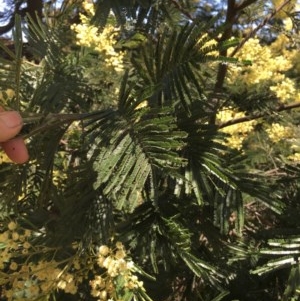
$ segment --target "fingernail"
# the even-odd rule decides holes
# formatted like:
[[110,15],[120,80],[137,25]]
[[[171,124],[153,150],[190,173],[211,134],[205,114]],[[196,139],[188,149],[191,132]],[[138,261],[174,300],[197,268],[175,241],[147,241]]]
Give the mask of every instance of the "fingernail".
[[22,119],[18,112],[14,111],[6,111],[4,112],[0,112],[0,120],[9,128],[14,128],[19,126],[22,125]]

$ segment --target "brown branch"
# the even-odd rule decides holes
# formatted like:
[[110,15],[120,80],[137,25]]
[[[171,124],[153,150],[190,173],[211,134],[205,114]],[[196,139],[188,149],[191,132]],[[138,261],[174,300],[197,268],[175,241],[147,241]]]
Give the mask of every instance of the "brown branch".
[[[218,125],[218,128],[221,129],[232,125],[250,121],[270,116],[270,114],[266,113],[258,113],[260,114],[251,115],[238,118],[227,121],[222,123]],[[275,110],[276,113],[297,108],[300,108],[300,102],[296,102],[288,105],[284,105],[280,106],[276,109]]]
[[[235,0],[228,0],[226,16],[225,25],[225,29],[219,41],[220,42],[226,41],[227,40],[231,37],[233,25],[236,20],[237,14],[236,5]],[[224,64],[219,64],[219,67],[216,80],[215,89],[214,89],[216,93],[221,91],[223,86],[227,70],[227,66]],[[227,56],[227,49],[224,49],[219,52],[220,56]]]
[[[238,18],[241,11],[250,5],[256,2],[258,0],[246,0],[239,4],[236,3],[235,0],[228,0],[227,12],[226,16],[225,25],[227,27],[219,41],[221,42],[227,40],[231,37],[232,33],[232,29],[234,24]],[[279,11],[283,9],[284,6],[288,4],[291,0],[286,0],[269,15],[255,28],[245,37],[233,51],[229,56],[232,57],[241,49],[248,40],[252,37],[272,19]],[[222,91],[227,71],[227,65],[221,63],[219,66],[216,81],[214,91],[214,95]],[[223,50],[218,53],[222,56],[227,56],[227,50]],[[215,122],[215,116],[213,116],[210,121],[213,125]],[[218,108],[218,100],[215,104],[215,107]]]
[[[250,5],[257,1],[258,0],[246,0],[243,2],[239,4],[234,0],[228,0],[226,16],[225,25],[225,29],[223,34],[219,41],[221,42],[224,41],[228,40],[232,35],[232,29],[234,24],[237,20],[241,11]],[[227,71],[227,65],[223,64],[220,64],[219,66],[216,83],[215,86],[215,92],[219,92],[222,90]],[[220,56],[227,56],[227,51],[226,49],[219,52]]]
[[[225,22],[225,29],[220,39],[219,38],[219,43],[228,40],[232,35],[233,25],[235,22],[237,17],[236,2],[235,0],[228,0],[227,5],[226,17]],[[212,104],[216,111],[219,106],[219,102],[220,102],[217,96],[222,90],[225,78],[227,71],[227,65],[225,64],[220,63],[218,69],[215,86],[214,87],[214,91],[212,97]],[[227,49],[222,49],[219,51],[219,55],[225,57],[227,56]],[[215,124],[216,120],[216,114],[213,114],[210,120],[210,124]]]
[[[258,0],[246,0],[238,5],[235,2],[235,0],[228,0],[228,4],[226,18],[225,25],[228,26],[225,30],[220,40],[221,41],[228,40],[231,36],[232,31],[232,27],[238,16],[239,12]],[[270,14],[255,28],[245,37],[233,51],[230,55],[232,57],[241,49],[248,40],[252,37],[261,29],[280,11],[292,0],[286,0],[279,6]],[[227,66],[224,64],[220,64],[217,76],[215,87],[215,92],[221,92],[224,82],[227,70]],[[227,54],[226,50],[220,51],[220,56],[226,56]]]
[[241,11],[242,10],[252,4],[256,2],[258,0],[245,0],[245,1],[237,5],[237,10]]
[[41,0],[27,0],[27,12],[30,16],[32,20],[36,23],[38,22],[38,18],[39,19],[41,20],[43,16],[43,1]]
[[13,28],[15,24],[15,18],[17,14],[24,18],[25,14],[25,10],[23,9],[21,9],[21,7],[23,3],[23,1],[16,1],[14,9],[10,16],[10,17],[7,24],[0,26],[0,35],[2,35],[8,32],[13,29]]

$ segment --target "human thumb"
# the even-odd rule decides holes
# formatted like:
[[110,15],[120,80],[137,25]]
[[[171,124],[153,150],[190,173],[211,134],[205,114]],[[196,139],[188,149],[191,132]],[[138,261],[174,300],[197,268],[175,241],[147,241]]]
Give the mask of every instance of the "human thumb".
[[0,112],[0,142],[3,142],[8,140],[12,138],[18,134],[22,127],[22,119],[19,113],[15,111],[3,111],[5,112]]

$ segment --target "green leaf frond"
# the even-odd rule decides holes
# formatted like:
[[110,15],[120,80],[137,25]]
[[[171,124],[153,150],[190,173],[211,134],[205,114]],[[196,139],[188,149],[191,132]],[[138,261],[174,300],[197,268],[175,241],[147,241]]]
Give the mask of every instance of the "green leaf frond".
[[265,181],[265,178],[254,173],[249,172],[247,173],[241,173],[236,175],[238,176],[234,179],[237,186],[241,191],[250,196],[255,200],[263,204],[268,208],[269,208],[277,214],[281,214],[284,210],[286,206],[283,201],[279,191]]
[[[141,0],[127,1],[114,0],[114,1],[105,0],[96,2],[96,12],[92,21],[100,27],[104,27],[109,21],[110,13],[113,13],[117,21],[117,26],[123,26],[131,19],[135,20],[136,27],[144,30],[142,31],[152,32],[154,27],[159,27],[159,20],[167,22],[175,26],[180,20],[181,13],[178,9],[172,2],[168,1]],[[188,3],[184,3],[184,7],[188,5]]]
[[23,46],[23,42],[21,24],[21,19],[19,15],[16,15],[15,20],[15,27],[13,31],[14,45],[14,51],[12,51],[5,43],[3,39],[0,43],[0,49],[4,52],[1,56],[0,61],[0,67],[1,75],[0,83],[3,88],[9,88],[15,90],[14,104],[11,104],[17,111],[20,107],[20,98],[21,82],[22,64]]
[[[158,35],[156,43],[151,40],[134,53],[133,62],[135,69],[143,80],[145,85],[156,86],[157,90],[150,100],[155,105],[174,105],[177,100],[180,100],[179,108],[183,108],[190,113],[191,102],[195,99],[201,99],[206,89],[203,77],[204,73],[211,68],[209,64],[222,60],[218,55],[220,45],[207,33],[208,29],[207,24],[201,23],[195,21],[179,28],[172,29],[166,28]],[[228,47],[225,44],[221,47]]]
[[[184,156],[187,158],[188,164],[183,170],[185,181],[180,180],[176,183],[175,192],[176,196],[189,195],[194,195],[199,205],[209,206],[214,213],[213,218],[215,225],[220,227],[222,233],[227,233],[234,228],[235,233],[241,235],[244,224],[245,214],[245,203],[244,199],[250,196],[254,200],[263,204],[277,213],[282,213],[284,206],[278,190],[274,190],[270,182],[268,184],[263,176],[248,170],[242,156],[236,154],[221,143],[224,138],[222,133],[218,132],[217,127],[207,124],[203,115],[206,116],[199,109],[194,116],[184,118],[184,123],[179,117],[179,124],[188,134],[187,140],[187,145],[184,149]],[[230,222],[234,218],[234,222]]]
[[[232,180],[228,176],[228,169],[225,165],[225,162],[222,158],[225,153],[230,150],[219,142],[223,139],[223,135],[218,132],[216,127],[207,123],[206,118],[207,114],[203,113],[201,108],[197,113],[194,109],[191,118],[185,117],[183,122],[181,113],[179,116],[179,124],[188,134],[186,147],[184,149],[184,156],[187,158],[188,164],[183,172],[185,175],[186,181],[182,182],[183,186],[177,185],[177,194],[179,195],[185,191],[187,194],[193,193],[196,197],[199,205],[207,204],[207,199],[212,200],[217,190],[224,197],[226,189],[231,188],[235,189],[237,187]],[[223,188],[221,182],[225,185]]]
[[191,250],[191,234],[189,230],[185,228],[181,225],[180,224],[178,220],[178,215],[177,217],[176,215],[169,218],[166,218],[162,217],[162,223],[163,227],[167,233],[167,234],[162,233],[166,238],[167,236],[170,241],[175,241],[175,246],[183,252],[190,252]]
[[94,170],[98,173],[97,181],[94,186],[97,189],[102,186],[104,194],[115,200],[118,208],[120,209],[125,206],[130,211],[135,207],[140,200],[140,194],[143,190],[148,177],[153,169],[157,168],[164,173],[176,174],[179,169],[185,164],[185,160],[180,156],[180,151],[185,145],[184,141],[186,133],[178,129],[172,108],[168,107],[157,109],[147,107],[143,108],[135,108],[134,100],[126,89],[121,88],[120,92],[123,96],[119,96],[120,102],[119,109],[111,112],[105,119],[95,121],[95,124],[90,124],[94,128],[98,129],[90,134],[96,139],[95,150],[92,155],[94,162]]
[[220,280],[225,276],[221,272],[206,261],[200,259],[200,256],[193,255],[191,240],[191,232],[187,229],[177,221],[178,217],[176,215],[169,218],[162,218],[161,222],[159,226],[159,230],[170,246],[178,255],[185,263],[195,275],[206,281],[210,282],[213,286],[220,289],[219,284]]
[[283,295],[282,300],[291,300],[294,298],[298,298],[299,294],[300,282],[299,263],[300,253],[300,240],[299,236],[285,236],[287,237],[276,239],[270,239],[264,247],[258,250],[257,254],[258,258],[264,258],[265,263],[257,266],[253,269],[251,271],[252,274],[260,275],[264,275],[276,272],[280,270],[282,275],[286,270],[286,283],[285,290]]
[[249,261],[250,262],[250,266],[254,266],[257,263],[258,259],[258,250],[254,243],[250,241],[244,242],[241,240],[234,243],[229,244],[225,245],[229,248],[228,249],[230,255],[228,261],[229,264],[232,265],[235,263],[239,263],[243,261],[247,262]]
[[296,265],[291,268],[289,276],[287,281],[286,288],[283,295],[282,300],[291,300],[294,298],[298,298],[300,293],[300,264]]
[[[40,21],[37,23],[30,21],[27,38],[31,41],[24,44],[20,31],[20,21],[17,21],[14,33],[15,43],[15,50],[13,51],[2,41],[0,46],[5,54],[0,60],[0,69],[2,75],[0,81],[2,89],[11,88],[15,93],[14,98],[8,103],[3,105],[17,110],[28,111],[31,113],[38,112],[43,112],[78,111],[78,108],[83,111],[89,106],[89,101],[95,94],[83,79],[82,71],[78,66],[78,62],[74,58],[65,47],[68,43],[65,38],[66,30],[64,27],[58,27],[52,30]],[[24,55],[29,56],[28,60],[23,58]]]
[[190,133],[188,139],[187,157],[189,163],[185,171],[186,179],[188,180],[187,184],[192,185],[189,190],[192,189],[196,196],[199,204],[205,204],[208,199],[213,199],[213,196],[216,190],[224,196],[222,185],[221,187],[220,182],[229,187],[232,186],[234,189],[234,182],[230,181],[222,165],[222,161],[220,156],[223,146],[216,141],[213,140],[216,134],[210,126],[204,126],[201,132],[195,133]]
[[118,26],[124,26],[130,19],[135,20],[136,28],[142,28],[143,30],[148,32],[154,30],[152,29],[159,25],[158,20],[165,20],[171,22],[175,24],[174,15],[176,12],[172,6],[172,12],[170,12],[170,3],[161,2],[150,0],[152,1],[143,0],[125,1],[115,0],[113,1],[106,0],[102,1],[96,1],[96,12],[92,22],[100,27],[104,27],[110,20],[109,19],[110,13],[113,13],[116,19]]
[[105,26],[108,20],[109,16],[109,15],[112,11],[117,20],[118,26],[124,25],[126,22],[126,18],[130,18],[135,9],[137,10],[139,5],[138,4],[144,1],[123,1],[117,0],[111,1],[105,0],[103,1],[98,1],[96,4],[96,10],[95,15],[93,19],[93,22],[101,27]]
[[235,94],[230,95],[229,98],[234,104],[236,106],[242,111],[246,112],[249,114],[261,113],[263,112],[267,115],[275,111],[273,110],[278,108],[278,101],[274,93],[263,91],[256,91],[254,87],[249,91],[245,90]]
[[203,261],[189,252],[179,252],[182,259],[194,274],[208,282],[210,282],[212,286],[216,288],[220,291],[224,290],[223,289],[220,285],[221,281],[224,280],[225,276],[220,273],[220,271],[205,261]]
[[223,290],[220,284],[224,276],[218,267],[215,267],[212,259],[204,252],[197,250],[195,239],[199,230],[199,226],[192,227],[189,221],[194,220],[194,216],[188,212],[180,211],[179,199],[175,198],[171,200],[166,200],[167,195],[162,195],[157,205],[149,201],[144,203],[136,208],[125,220],[121,220],[117,225],[116,229],[119,237],[124,241],[129,243],[132,248],[132,254],[138,254],[139,261],[142,253],[143,263],[147,262],[150,266],[149,269],[154,270],[155,273],[174,269],[181,270],[185,273],[192,274],[207,282],[213,287],[221,291]]
[[281,193],[278,185],[276,184],[275,179],[268,179],[261,173],[259,173],[255,170],[250,170],[246,167],[248,158],[242,155],[231,154],[233,155],[227,160],[228,171],[230,170],[231,172],[227,174],[230,179],[243,194],[250,196],[253,201],[258,202],[270,209],[277,214],[282,214],[286,206],[283,200],[282,193]]
[[[300,241],[299,236],[289,236],[287,235],[283,238],[276,238],[268,240],[266,244],[262,248],[256,249],[255,253],[257,258],[259,258],[261,264],[255,266],[251,271],[252,274],[257,275],[264,275],[276,272],[277,271],[282,271],[280,272],[286,271],[289,275],[287,279],[287,285],[284,294],[283,300],[290,300],[289,297],[296,293],[299,288],[300,284],[299,277],[299,265],[300,245]],[[251,255],[251,251],[247,253]]]
[[58,65],[62,62],[63,54],[61,51],[62,49],[62,45],[66,45],[66,41],[62,35],[61,28],[50,29],[49,27],[42,23],[42,21],[38,19],[37,23],[33,21],[29,16],[29,27],[28,36],[30,43],[30,50],[36,58],[40,59],[44,59],[48,65],[53,67]]

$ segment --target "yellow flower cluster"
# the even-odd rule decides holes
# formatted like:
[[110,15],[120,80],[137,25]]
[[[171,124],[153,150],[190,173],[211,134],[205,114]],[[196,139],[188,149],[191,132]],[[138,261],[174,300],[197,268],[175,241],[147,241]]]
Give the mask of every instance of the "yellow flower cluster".
[[278,82],[275,86],[271,86],[270,89],[272,91],[276,94],[276,96],[284,102],[287,100],[292,99],[294,99],[297,91],[296,90],[294,82],[291,79],[287,78],[284,81],[280,82]]
[[113,67],[115,71],[120,72],[124,70],[124,62],[123,62],[125,53],[121,51],[116,52],[114,46],[116,43],[116,37],[118,29],[111,25],[107,25],[100,33],[98,28],[90,23],[90,21],[94,14],[95,13],[93,3],[88,2],[84,0],[83,5],[86,14],[80,14],[81,24],[74,24],[70,27],[76,34],[77,44],[81,46],[90,47],[96,51],[103,54],[105,63],[109,66]]
[[41,261],[36,264],[32,262],[23,265],[19,267],[16,263],[12,262],[10,266],[14,264],[14,271],[10,278],[14,280],[11,283],[11,287],[6,286],[4,290],[4,294],[7,300],[32,300],[42,295],[48,294],[52,291],[58,289],[64,290],[66,293],[75,294],[77,291],[77,282],[74,281],[74,276],[64,271],[58,267],[58,263],[53,260],[51,261]]
[[[74,243],[70,246],[74,251],[74,255],[60,262],[56,261],[53,256],[59,249],[53,248],[48,248],[44,246],[33,246],[30,242],[33,237],[37,235],[36,232],[22,228],[15,221],[11,221],[6,225],[6,229],[0,235],[0,246],[1,250],[0,257],[0,285],[1,287],[0,298],[10,301],[33,300],[46,296],[55,291],[60,290],[70,294],[76,294],[78,290],[78,286],[84,281],[89,281],[91,289],[91,295],[99,301],[118,301],[123,300],[124,295],[133,294],[144,291],[143,284],[134,273],[137,270],[134,264],[128,257],[122,243],[118,242],[115,245],[114,250],[105,245],[100,246],[95,257],[95,252],[78,255],[77,251],[79,247],[79,243]],[[48,254],[50,259],[44,258]],[[91,272],[94,276],[91,281]]]
[[298,129],[294,129],[294,136],[291,140],[290,138],[292,154],[287,157],[290,160],[299,164],[300,160],[300,144],[299,133]]
[[6,89],[5,91],[0,91],[0,102],[1,106],[9,106],[11,100],[15,97],[15,93],[14,90],[10,89]]
[[1,250],[0,257],[0,263],[1,277],[0,281],[2,297],[9,301],[18,300],[32,300],[42,295],[48,294],[54,290],[60,289],[68,293],[75,294],[77,291],[77,283],[83,280],[78,277],[75,279],[73,274],[69,273],[59,266],[61,265],[54,260],[47,261],[43,260],[35,262],[29,260],[23,261],[22,258],[30,258],[34,254],[42,253],[45,251],[31,245],[30,240],[33,235],[33,231],[20,227],[15,221],[10,221],[7,226],[7,230],[0,234],[0,246]]
[[[246,122],[239,123],[232,125],[231,125],[222,129],[222,133],[223,132],[230,135],[226,138],[225,144],[232,148],[238,149],[239,150],[242,148],[243,142],[247,136],[249,132],[253,131],[253,127],[256,123],[256,121],[248,121]],[[230,108],[224,108],[222,111],[218,112],[217,116],[217,123],[221,123],[229,121],[233,119],[244,117],[246,115],[242,112],[239,112],[235,111]]]
[[252,85],[260,85],[265,90],[265,84],[269,85],[271,90],[273,90],[283,103],[290,99],[294,100],[296,91],[294,82],[286,77],[284,73],[293,67],[293,60],[294,54],[290,51],[285,51],[285,46],[287,43],[287,39],[284,35],[280,35],[276,41],[269,46],[264,46],[260,44],[259,39],[255,38],[249,39],[238,53],[238,58],[241,60],[245,60],[253,62],[251,66],[232,66],[229,74],[228,81],[231,86],[236,89],[245,89]]
[[295,162],[299,163],[300,161],[300,153],[298,152],[297,152],[293,154],[289,156],[288,155],[288,159],[294,162]]
[[286,50],[286,46],[290,44],[290,40],[285,34],[281,33],[279,33],[275,41],[269,46],[273,54],[279,55],[283,53],[283,54],[289,61],[290,51],[291,50]]
[[293,136],[293,129],[289,127],[280,125],[279,123],[272,123],[270,127],[271,128],[266,129],[266,133],[267,132],[269,137],[272,142],[276,143],[283,139],[292,138]]
[[12,162],[6,154],[7,153],[5,153],[2,151],[1,150],[0,157],[0,164],[5,163],[10,163]]
[[133,273],[134,269],[134,265],[132,261],[126,259],[126,253],[123,245],[121,242],[117,242],[114,250],[105,245],[103,245],[99,248],[97,260],[98,265],[104,272],[100,275],[95,275],[94,279],[90,281],[91,289],[91,296],[98,298],[97,301],[120,301],[122,296],[119,296],[117,291],[116,286],[121,283],[123,287],[124,291],[133,291],[137,289],[141,289],[144,290],[143,286],[143,282],[139,281],[137,277]]
[[[28,240],[31,235],[31,230],[23,230],[23,228],[21,232],[17,225],[14,221],[10,221],[7,226],[7,230],[0,234],[0,244],[1,248],[0,257],[0,270],[2,270],[9,265],[9,263],[15,252],[20,249],[22,250],[22,254],[27,254],[28,250],[31,246]],[[15,270],[17,267],[16,263],[12,262],[10,265],[10,270]]]
[[95,10],[94,5],[92,1],[86,1],[88,0],[84,1],[83,0],[82,6],[85,12],[89,14],[89,15],[93,15],[95,14]]

